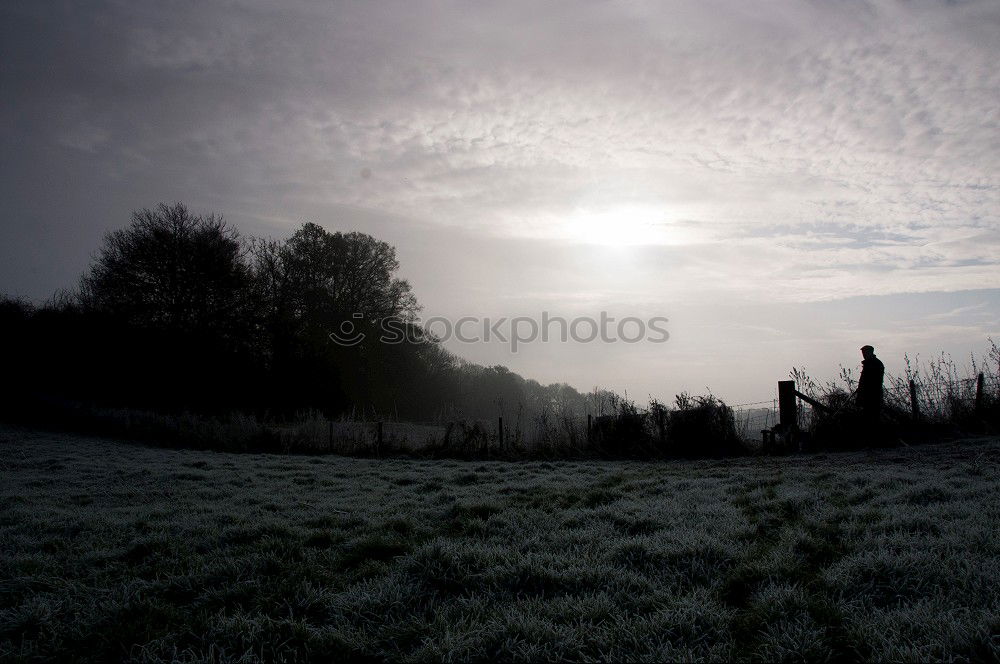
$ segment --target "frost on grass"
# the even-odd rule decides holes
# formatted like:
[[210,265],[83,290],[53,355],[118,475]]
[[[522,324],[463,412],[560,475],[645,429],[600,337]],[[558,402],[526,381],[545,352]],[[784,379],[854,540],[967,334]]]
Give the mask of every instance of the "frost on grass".
[[986,439],[906,449],[836,455],[662,463],[609,462],[505,463],[229,454],[139,447],[98,439],[0,428],[0,659],[47,659],[167,661],[294,661],[367,658],[403,660],[862,660],[986,660],[1000,658],[999,441]]

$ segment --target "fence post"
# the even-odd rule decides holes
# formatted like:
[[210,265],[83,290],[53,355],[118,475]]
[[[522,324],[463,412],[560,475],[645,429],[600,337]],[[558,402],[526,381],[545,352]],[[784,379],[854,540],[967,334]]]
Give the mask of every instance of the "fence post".
[[779,424],[784,431],[789,431],[797,428],[796,398],[795,395],[795,383],[791,380],[778,381],[779,423]]
[[911,412],[913,420],[917,420],[920,418],[919,405],[917,398],[916,384],[914,380],[910,378],[909,383],[909,389],[911,404]]
[[977,377],[977,383],[975,401],[975,410],[977,413],[981,412],[982,406],[982,399],[984,384],[984,375],[981,371]]
[[381,458],[382,454],[383,442],[383,422],[379,421],[377,424],[377,457]]
[[333,423],[332,419],[328,419],[328,451],[332,451],[333,445]]
[[498,446],[501,451],[503,450],[504,440],[504,432],[503,417],[499,415],[498,420]]
[[587,441],[590,442],[592,438],[592,414],[588,413],[587,418]]

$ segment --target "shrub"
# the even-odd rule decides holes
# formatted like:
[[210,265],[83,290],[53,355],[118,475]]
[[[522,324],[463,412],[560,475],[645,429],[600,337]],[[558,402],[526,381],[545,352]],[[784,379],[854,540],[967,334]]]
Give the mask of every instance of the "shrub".
[[671,455],[685,457],[714,456],[712,457],[735,455],[742,453],[744,448],[737,433],[733,411],[723,402],[712,395],[692,397],[685,392],[676,397],[677,409],[667,413],[666,437]]

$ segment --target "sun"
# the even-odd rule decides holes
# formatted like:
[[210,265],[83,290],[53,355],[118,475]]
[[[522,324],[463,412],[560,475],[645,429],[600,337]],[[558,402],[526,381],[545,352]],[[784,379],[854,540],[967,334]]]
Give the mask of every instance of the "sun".
[[681,244],[688,238],[680,237],[675,226],[671,224],[662,210],[654,207],[630,205],[599,210],[587,209],[577,209],[566,219],[564,231],[568,239],[578,242],[609,247],[621,247],[662,244]]

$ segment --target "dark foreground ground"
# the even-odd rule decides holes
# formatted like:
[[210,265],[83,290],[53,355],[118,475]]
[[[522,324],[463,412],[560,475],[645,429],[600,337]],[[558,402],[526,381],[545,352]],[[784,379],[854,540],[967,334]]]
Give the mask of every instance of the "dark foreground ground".
[[97,439],[0,427],[0,660],[296,661],[337,659],[449,660],[593,660],[760,659],[997,660],[1000,656],[1000,440],[986,439],[864,453],[672,463],[592,462],[531,463],[419,461],[250,455],[156,449]]

